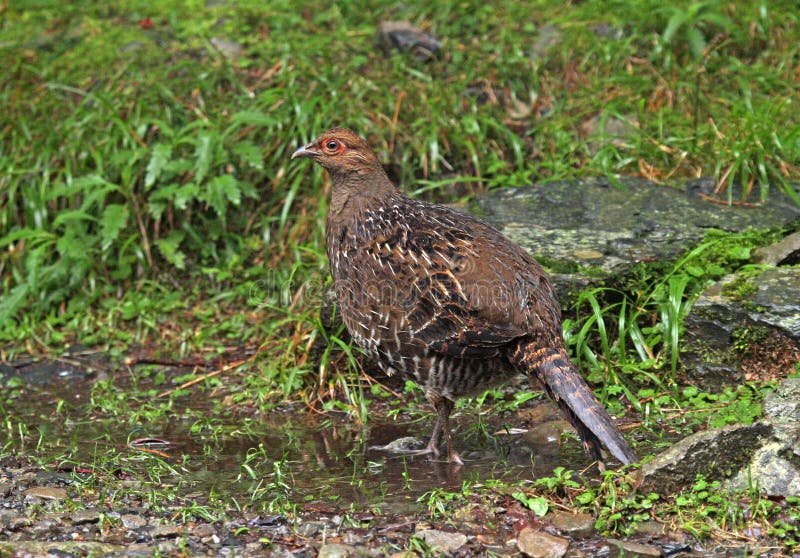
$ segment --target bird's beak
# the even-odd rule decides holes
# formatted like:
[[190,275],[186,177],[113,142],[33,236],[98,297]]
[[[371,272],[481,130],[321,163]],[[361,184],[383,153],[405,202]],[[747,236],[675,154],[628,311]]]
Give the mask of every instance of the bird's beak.
[[291,159],[302,158],[308,158],[313,157],[319,153],[311,147],[314,144],[309,144],[305,146],[298,149],[291,155]]

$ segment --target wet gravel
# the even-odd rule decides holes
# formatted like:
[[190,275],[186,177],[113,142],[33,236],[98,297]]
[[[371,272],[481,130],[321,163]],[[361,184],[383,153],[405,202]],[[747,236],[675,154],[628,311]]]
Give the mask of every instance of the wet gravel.
[[[120,489],[118,480],[93,485],[91,489],[81,485],[80,475],[56,472],[6,458],[0,466],[0,556],[144,556],[159,555],[348,557],[402,555],[408,549],[449,556],[561,556],[723,557],[743,555],[742,549],[703,549],[686,534],[665,532],[663,525],[645,525],[639,534],[626,540],[601,537],[595,532],[593,516],[557,510],[540,519],[508,495],[500,492],[476,492],[468,504],[453,510],[440,520],[420,511],[416,514],[343,510],[335,506],[314,504],[302,507],[295,515],[240,513],[231,510],[223,520],[203,520],[187,512],[186,502],[164,506],[156,513],[144,494],[134,492],[110,503],[111,491]],[[759,555],[781,555],[767,551]]]

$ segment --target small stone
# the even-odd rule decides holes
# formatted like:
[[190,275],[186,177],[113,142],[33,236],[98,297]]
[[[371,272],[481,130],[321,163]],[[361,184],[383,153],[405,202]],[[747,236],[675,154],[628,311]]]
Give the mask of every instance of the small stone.
[[6,509],[0,509],[0,529],[10,528],[11,523],[15,520],[19,519],[21,516],[12,510]]
[[28,532],[31,535],[36,539],[40,539],[43,540],[51,534],[57,532],[60,526],[58,521],[51,518],[47,518],[35,523],[29,527]]
[[190,530],[190,534],[194,537],[198,537],[201,538],[205,537],[209,537],[215,534],[216,532],[215,528],[209,524],[201,524],[193,526]]
[[570,431],[571,427],[567,421],[563,420],[553,420],[533,425],[523,437],[526,443],[535,446],[552,446],[557,448],[562,433],[566,431]]
[[356,546],[364,542],[364,538],[363,534],[357,533],[351,531],[347,531],[341,535],[341,540],[343,544],[352,546]]
[[124,528],[134,530],[139,529],[145,526],[147,522],[146,518],[142,516],[134,514],[123,514],[120,519]]
[[442,531],[434,529],[428,529],[415,532],[415,536],[425,542],[431,549],[435,553],[442,553],[446,554],[454,552],[467,542],[467,536],[462,533],[455,533]]
[[4,482],[0,482],[0,498],[4,498],[8,496],[11,492],[13,488],[13,483],[6,481],[2,481]]
[[594,534],[594,528],[595,520],[591,515],[583,513],[569,513],[557,510],[545,517],[550,520],[551,524],[564,535],[574,538],[587,538]]
[[212,37],[210,40],[211,44],[227,59],[232,60],[236,60],[242,55],[243,47],[240,43],[220,37]]
[[532,47],[531,58],[535,60],[540,60],[559,43],[561,42],[562,34],[559,29],[552,25],[543,25],[538,30],[538,36]]
[[783,265],[795,265],[800,262],[800,230],[787,236],[778,243],[765,247],[760,248],[754,251],[752,259],[754,263],[776,266]]
[[296,526],[296,533],[301,536],[308,537],[313,537],[323,530],[327,526],[325,523],[316,521],[309,521]]
[[177,546],[174,542],[170,541],[160,541],[156,546],[158,553],[157,555],[171,555],[177,551]]
[[162,538],[178,536],[182,533],[182,529],[180,526],[172,524],[166,524],[162,525],[159,525],[153,528],[150,535],[154,538]]
[[88,509],[86,510],[79,510],[72,513],[68,518],[71,523],[75,525],[79,525],[98,522],[100,519],[100,512],[96,509]]
[[16,531],[28,527],[32,524],[32,520],[30,518],[21,516],[16,516],[10,518],[7,523],[7,531]]
[[665,525],[656,521],[650,520],[636,524],[636,533],[638,534],[652,536],[658,536],[666,534],[667,530]]
[[435,36],[420,29],[407,21],[388,21],[380,23],[378,31],[378,40],[381,47],[386,53],[396,50],[403,52],[410,51],[418,61],[423,62],[434,58],[439,52],[442,46],[441,41]]
[[123,53],[136,51],[144,47],[144,43],[140,41],[131,41],[121,46],[119,50]]
[[419,450],[423,448],[425,444],[425,442],[415,437],[403,437],[396,439],[383,446],[373,446],[368,449],[398,454],[403,453],[407,453]]
[[321,547],[318,552],[318,558],[351,558],[359,555],[357,552],[357,547],[355,547],[344,544],[332,543],[334,544],[326,544]]
[[567,539],[547,534],[529,527],[526,527],[520,531],[517,541],[517,547],[523,554],[532,558],[561,558],[566,554],[569,544]]
[[610,558],[660,558],[664,555],[660,548],[650,545],[628,541],[623,541],[615,539],[607,539],[610,549]]
[[39,487],[32,487],[24,491],[24,495],[27,497],[33,497],[45,500],[64,500],[67,496],[66,490],[62,488],[45,486],[41,486]]

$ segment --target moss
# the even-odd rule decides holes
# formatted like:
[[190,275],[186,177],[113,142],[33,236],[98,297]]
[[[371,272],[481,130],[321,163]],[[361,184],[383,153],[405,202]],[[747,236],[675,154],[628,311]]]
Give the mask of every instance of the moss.
[[731,281],[725,284],[722,288],[722,294],[731,300],[742,303],[746,302],[757,292],[757,288],[750,280],[759,273],[740,273]]
[[771,333],[767,328],[759,326],[747,326],[749,327],[737,328],[732,332],[733,344],[734,349],[741,353],[746,352],[751,346],[760,344],[767,340]]

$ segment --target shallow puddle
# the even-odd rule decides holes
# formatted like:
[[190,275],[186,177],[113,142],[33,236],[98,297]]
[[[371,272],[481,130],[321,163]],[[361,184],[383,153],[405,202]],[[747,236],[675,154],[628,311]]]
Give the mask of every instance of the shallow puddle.
[[[508,482],[549,475],[559,463],[574,469],[588,460],[574,442],[574,455],[566,455],[552,444],[538,451],[518,435],[504,434],[500,423],[487,419],[484,428],[490,435],[475,435],[471,426],[478,417],[470,411],[455,415],[456,443],[466,463],[459,468],[421,456],[393,455],[375,448],[409,435],[426,441],[433,419],[410,423],[378,417],[363,427],[339,413],[316,414],[302,408],[244,416],[232,413],[214,417],[214,405],[200,390],[192,396],[175,398],[168,411],[152,412],[152,422],[140,410],[147,405],[170,405],[169,401],[157,399],[157,390],[133,390],[138,401],[129,405],[139,411],[134,425],[124,413],[114,418],[97,411],[93,384],[109,376],[109,372],[97,374],[70,362],[36,362],[4,368],[2,404],[11,446],[20,453],[39,457],[58,471],[102,472],[128,478],[178,485],[182,496],[216,495],[244,509],[280,510],[289,505],[333,507],[340,510],[377,509],[399,513],[414,513],[426,508],[425,494],[434,489],[461,490],[465,483],[482,484],[501,479]],[[123,373],[113,372],[115,384],[102,395],[108,399],[128,397]],[[95,417],[86,410],[95,408]]]

